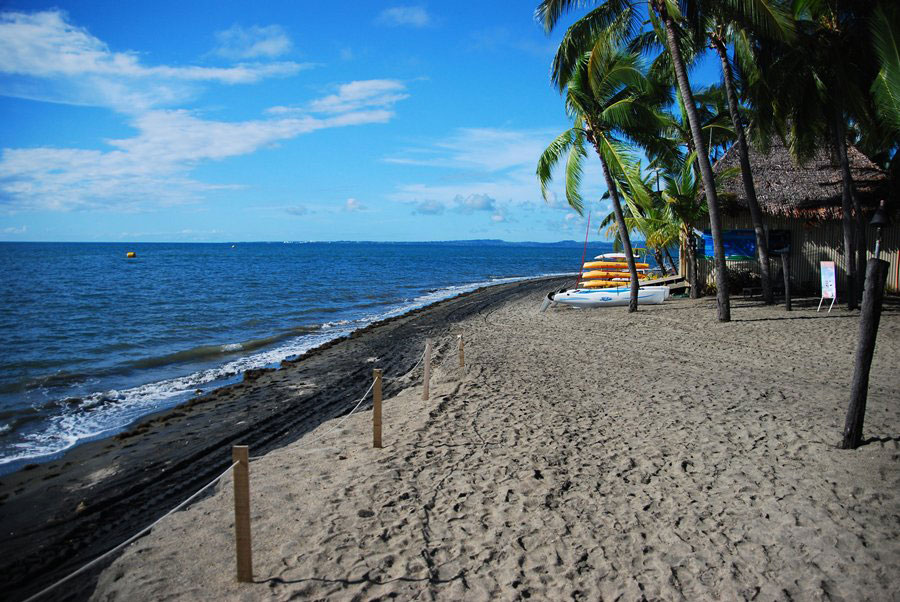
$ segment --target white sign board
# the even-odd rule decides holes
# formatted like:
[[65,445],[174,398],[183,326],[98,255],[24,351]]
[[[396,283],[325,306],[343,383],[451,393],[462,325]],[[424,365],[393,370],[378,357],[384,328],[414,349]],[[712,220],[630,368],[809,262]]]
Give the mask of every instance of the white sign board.
[[836,280],[835,275],[835,263],[832,261],[822,261],[820,264],[821,286],[822,294],[817,312],[821,309],[822,302],[826,299],[832,299],[831,304],[829,307],[829,313],[837,296]]

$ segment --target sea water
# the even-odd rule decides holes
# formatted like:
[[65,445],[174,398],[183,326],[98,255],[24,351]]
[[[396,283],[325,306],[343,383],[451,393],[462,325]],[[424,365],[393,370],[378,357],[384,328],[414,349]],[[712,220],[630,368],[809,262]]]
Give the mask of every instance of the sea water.
[[[79,443],[115,434],[146,414],[174,406],[205,390],[238,381],[246,369],[271,366],[376,321],[490,284],[578,271],[582,253],[581,245],[498,244],[484,241],[462,243],[282,243],[184,244],[0,243],[0,475],[30,462],[46,460]],[[589,245],[588,257],[612,250],[609,244],[597,243]]]

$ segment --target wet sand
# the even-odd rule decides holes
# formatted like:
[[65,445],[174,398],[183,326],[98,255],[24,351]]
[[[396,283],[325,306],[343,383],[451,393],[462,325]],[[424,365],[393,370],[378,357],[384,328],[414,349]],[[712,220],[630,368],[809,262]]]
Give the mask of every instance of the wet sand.
[[[369,385],[372,367],[382,368],[386,375],[402,374],[415,366],[426,337],[441,335],[459,321],[475,315],[513,295],[537,295],[562,282],[559,278],[489,287],[375,325],[309,353],[275,371],[247,374],[244,382],[211,392],[179,407],[146,418],[121,435],[79,446],[58,460],[0,477],[0,599],[22,600],[122,542],[192,494],[229,465],[233,444],[247,444],[255,456],[271,451],[296,440],[328,419],[347,413]],[[47,596],[47,600],[84,600],[89,597],[104,563]],[[394,395],[407,384],[389,376],[385,382],[385,396]]]
[[[863,446],[855,451],[838,450],[852,375],[858,315],[842,309],[816,314],[816,300],[796,300],[793,313],[734,299],[732,324],[716,323],[713,299],[674,301],[629,315],[624,309],[536,311],[546,286],[520,286],[472,309],[429,329],[438,342],[431,401],[421,401],[421,368],[411,371],[415,356],[385,369],[394,387],[384,404],[384,449],[371,450],[371,412],[356,413],[338,428],[323,423],[317,431],[250,464],[255,583],[235,583],[231,480],[228,476],[211,496],[172,517],[132,546],[101,575],[93,600],[421,599],[880,600],[898,599],[900,554],[900,306],[893,299],[884,312],[871,377]],[[456,366],[455,334],[465,336],[467,368]]]

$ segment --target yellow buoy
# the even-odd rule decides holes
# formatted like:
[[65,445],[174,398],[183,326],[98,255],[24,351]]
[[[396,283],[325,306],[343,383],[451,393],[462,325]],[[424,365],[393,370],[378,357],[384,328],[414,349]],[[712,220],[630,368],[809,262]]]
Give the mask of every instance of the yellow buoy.
[[136,258],[136,253],[132,251],[130,251],[126,253],[126,257],[129,258]]

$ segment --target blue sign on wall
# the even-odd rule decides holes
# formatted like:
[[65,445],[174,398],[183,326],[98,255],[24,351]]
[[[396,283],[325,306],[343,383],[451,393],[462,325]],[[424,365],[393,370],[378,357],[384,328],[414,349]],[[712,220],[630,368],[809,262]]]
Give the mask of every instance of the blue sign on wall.
[[[745,230],[728,230],[723,232],[723,243],[726,259],[731,260],[753,260],[756,256],[756,247],[755,232],[751,229]],[[704,250],[705,257],[715,257],[712,238],[710,231],[706,230],[703,234]]]

